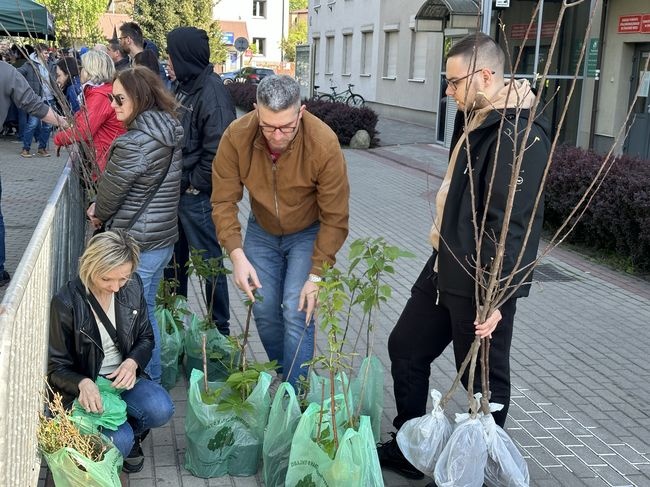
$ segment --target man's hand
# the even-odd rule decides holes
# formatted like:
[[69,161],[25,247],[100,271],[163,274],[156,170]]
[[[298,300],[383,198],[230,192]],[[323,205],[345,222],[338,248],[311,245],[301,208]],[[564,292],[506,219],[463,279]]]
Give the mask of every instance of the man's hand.
[[318,303],[318,284],[307,280],[302,289],[300,294],[298,311],[306,311],[306,317],[305,324],[309,323],[313,315]]
[[84,378],[78,385],[80,393],[78,399],[80,405],[88,412],[103,414],[103,407],[100,394],[97,385],[89,378]]
[[92,226],[96,229],[98,229],[101,227],[102,223],[100,220],[95,217],[95,205],[97,205],[93,202],[88,208],[86,214],[90,221]]
[[234,250],[230,254],[231,260],[233,264],[233,275],[235,283],[239,289],[240,289],[247,295],[251,302],[256,302],[253,294],[255,290],[262,287],[255,270],[246,257],[242,249],[239,248]]
[[126,358],[116,370],[106,376],[106,378],[113,380],[112,386],[118,389],[125,389],[129,390],[132,389],[136,381],[136,374],[138,366],[136,362],[130,358]]
[[479,324],[478,319],[474,322],[475,326],[475,334],[481,337],[481,338],[492,337],[491,335],[502,318],[500,310],[496,309],[484,322]]

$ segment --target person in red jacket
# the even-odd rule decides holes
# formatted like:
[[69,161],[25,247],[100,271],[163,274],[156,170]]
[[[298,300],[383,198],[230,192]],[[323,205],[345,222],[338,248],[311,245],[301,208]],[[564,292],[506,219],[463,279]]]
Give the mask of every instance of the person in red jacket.
[[115,71],[112,59],[104,52],[90,50],[81,57],[82,65],[80,75],[83,91],[83,100],[82,107],[75,115],[75,121],[72,127],[55,135],[54,142],[57,146],[67,146],[80,141],[87,157],[91,161],[90,168],[93,180],[97,179],[106,166],[109,149],[114,139],[126,132],[123,123],[117,120],[115,112],[112,108],[108,95],[112,93],[112,81]]

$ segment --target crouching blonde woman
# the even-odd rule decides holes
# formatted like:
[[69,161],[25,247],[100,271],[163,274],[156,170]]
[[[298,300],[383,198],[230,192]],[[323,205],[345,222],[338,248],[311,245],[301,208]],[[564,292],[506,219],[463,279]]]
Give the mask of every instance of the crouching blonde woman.
[[122,470],[135,473],[143,468],[144,458],[140,443],[150,429],[167,424],[175,411],[169,394],[158,384],[150,380],[143,370],[149,361],[155,344],[140,277],[134,271],[138,265],[140,254],[138,246],[132,237],[121,231],[110,231],[93,236],[80,259],[79,276],[66,284],[51,300],[48,372],[48,381],[54,392],[60,393],[67,408],[76,398],[87,412],[103,413],[102,401],[95,380],[101,375],[112,381],[114,387],[121,390],[121,396],[127,406],[127,420],[115,431],[104,431],[126,459]]

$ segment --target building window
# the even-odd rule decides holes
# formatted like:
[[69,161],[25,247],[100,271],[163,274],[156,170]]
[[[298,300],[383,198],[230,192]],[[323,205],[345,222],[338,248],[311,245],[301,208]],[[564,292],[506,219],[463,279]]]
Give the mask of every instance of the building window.
[[412,31],[411,40],[411,54],[409,79],[424,80],[425,78],[427,51],[427,44],[428,38],[426,32],[420,32]]
[[320,38],[313,38],[313,54],[314,72],[315,74],[319,74],[320,52],[319,53],[320,45]]
[[372,30],[367,32],[362,32],[361,49],[361,74],[370,75],[372,66],[372,50],[373,34]]
[[343,48],[342,55],[343,53],[342,66],[342,74],[347,75],[351,74],[351,67],[352,45],[352,34],[348,33],[343,35]]
[[266,17],[266,0],[254,0],[253,3],[253,17]]
[[257,53],[260,55],[265,56],[266,54],[266,39],[264,38],[260,38],[254,37],[253,40],[253,44],[257,46]]
[[398,42],[399,31],[390,31],[385,33],[384,64],[383,76],[387,78],[396,78],[397,72]]
[[325,67],[326,74],[333,74],[333,69],[334,47],[334,37],[329,35],[326,39]]

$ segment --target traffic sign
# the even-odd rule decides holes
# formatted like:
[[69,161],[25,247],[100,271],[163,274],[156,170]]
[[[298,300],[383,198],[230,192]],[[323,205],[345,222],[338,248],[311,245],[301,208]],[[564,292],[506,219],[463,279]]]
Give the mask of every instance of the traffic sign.
[[246,51],[249,47],[249,43],[247,39],[243,37],[238,37],[234,42],[234,46],[237,51],[242,52]]

